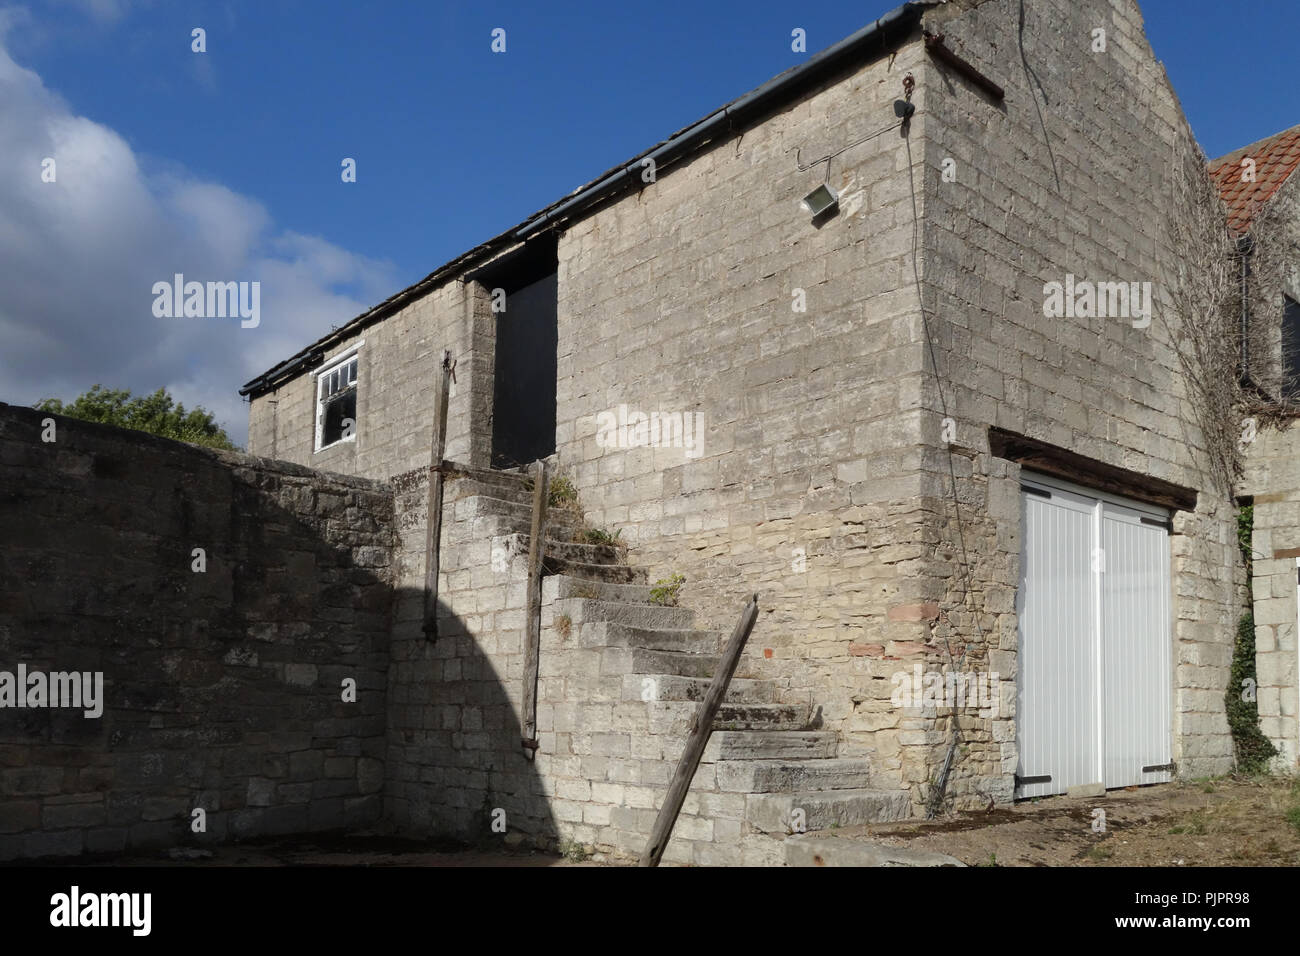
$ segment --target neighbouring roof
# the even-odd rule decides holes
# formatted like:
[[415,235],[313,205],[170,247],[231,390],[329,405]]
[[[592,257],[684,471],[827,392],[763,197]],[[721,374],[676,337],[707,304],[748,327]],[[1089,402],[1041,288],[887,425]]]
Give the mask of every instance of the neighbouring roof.
[[812,84],[855,63],[866,62],[893,48],[893,43],[916,25],[925,10],[948,0],[908,0],[860,30],[728,104],[549,205],[527,220],[448,262],[414,284],[393,295],[245,384],[239,391],[241,395],[258,395],[297,375],[321,360],[329,348],[365,327],[394,313],[414,298],[451,279],[462,276],[485,260],[553,226],[578,219],[598,204],[640,183],[641,161],[648,156],[655,160],[658,170],[697,151],[709,148],[803,95]]
[[[1270,200],[1300,165],[1300,126],[1295,126],[1214,160],[1209,165],[1210,174],[1228,208],[1228,224],[1235,233],[1243,234],[1249,231],[1252,221],[1261,205]],[[1248,157],[1255,161],[1254,182],[1243,179],[1242,160]]]

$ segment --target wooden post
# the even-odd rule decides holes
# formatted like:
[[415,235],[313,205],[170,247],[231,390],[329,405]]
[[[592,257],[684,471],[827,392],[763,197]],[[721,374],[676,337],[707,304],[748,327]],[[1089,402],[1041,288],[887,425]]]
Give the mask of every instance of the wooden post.
[[522,711],[523,723],[521,743],[530,757],[534,756],[538,746],[536,721],[540,644],[541,577],[544,548],[545,519],[548,500],[548,487],[547,468],[544,459],[534,464],[534,492],[528,564],[524,681]]
[[454,364],[449,350],[444,350],[441,364],[440,383],[437,391],[427,499],[425,600],[423,628],[428,639],[433,641],[437,636],[437,607],[443,496],[443,472],[450,384],[454,379]]
[[758,614],[757,593],[745,608],[722,654],[718,670],[696,712],[685,748],[676,768],[653,828],[649,842],[639,862],[642,867],[658,866],[671,836],[672,830],[712,731],[713,720],[725,697],[726,692]]

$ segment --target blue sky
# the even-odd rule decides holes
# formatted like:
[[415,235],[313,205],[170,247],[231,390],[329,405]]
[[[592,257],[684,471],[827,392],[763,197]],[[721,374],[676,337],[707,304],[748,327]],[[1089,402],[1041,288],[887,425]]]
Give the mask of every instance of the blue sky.
[[[773,0],[712,0],[706,3],[482,2],[463,4],[386,0],[363,4],[330,0],[56,0],[18,5],[0,4],[0,137],[42,124],[46,130],[32,155],[56,146],[79,159],[59,169],[66,204],[47,216],[29,196],[0,200],[0,288],[24,277],[32,288],[0,300],[0,371],[6,372],[0,400],[25,404],[47,396],[70,398],[96,381],[145,391],[165,384],[184,399],[214,408],[240,442],[247,428],[236,386],[334,326],[674,131],[806,57],[790,50],[790,30],[803,27],[812,53],[856,30],[896,1],[795,4]],[[1150,38],[1208,155],[1215,156],[1300,122],[1294,53],[1300,10],[1294,1],[1150,0],[1142,4]],[[39,282],[39,254],[83,263],[88,281],[150,283],[187,264],[193,273],[233,271],[279,278],[280,299],[263,299],[264,314],[292,310],[294,318],[273,328],[183,327],[141,342],[112,296],[89,303],[50,273]],[[341,158],[357,159],[357,183],[340,182]],[[207,53],[191,53],[190,30],[206,29]],[[488,49],[494,27],[506,29],[506,55]],[[33,234],[21,254],[4,239]]]

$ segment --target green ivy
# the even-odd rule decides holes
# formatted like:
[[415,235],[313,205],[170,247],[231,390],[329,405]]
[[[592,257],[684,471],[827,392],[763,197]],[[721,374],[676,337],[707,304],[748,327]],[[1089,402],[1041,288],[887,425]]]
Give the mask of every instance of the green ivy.
[[1265,771],[1269,762],[1278,752],[1260,729],[1257,699],[1244,699],[1247,680],[1252,687],[1257,687],[1255,641],[1253,613],[1243,614],[1239,622],[1228,686],[1225,696],[1225,708],[1236,751],[1238,769],[1245,774],[1258,774]]
[[1253,505],[1245,505],[1238,508],[1238,525],[1237,532],[1238,544],[1246,571],[1248,580],[1252,572],[1253,566],[1253,547],[1252,543],[1253,525]]
[[[1225,695],[1225,709],[1236,752],[1238,770],[1248,774],[1257,774],[1265,771],[1268,763],[1278,752],[1259,727],[1258,705],[1255,692],[1245,699],[1247,686],[1257,689],[1256,652],[1253,612],[1248,610],[1239,620],[1228,686]],[[1249,582],[1252,571],[1253,506],[1247,505],[1238,509],[1238,541]]]

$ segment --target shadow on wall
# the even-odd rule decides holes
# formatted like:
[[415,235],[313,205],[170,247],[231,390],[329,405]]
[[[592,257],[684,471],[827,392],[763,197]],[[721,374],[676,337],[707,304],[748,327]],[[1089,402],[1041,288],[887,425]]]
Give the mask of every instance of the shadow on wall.
[[509,676],[509,690],[468,623],[440,602],[438,639],[429,641],[422,629],[423,590],[403,587],[395,595],[391,669],[389,683],[388,779],[385,790],[385,820],[400,834],[453,838],[479,846],[503,845],[554,848],[559,840],[557,826],[534,761],[521,746],[522,730],[516,707],[522,688],[522,674]]
[[[484,803],[505,807],[510,831],[531,820],[531,832],[546,833],[550,821],[530,764],[521,755],[509,772],[475,767],[476,734],[520,740],[507,692],[468,639],[416,648],[392,633],[397,610],[424,596],[393,591],[393,498],[390,486],[0,404],[0,834],[0,860],[118,853],[311,832],[349,830],[508,835],[474,823],[481,808],[447,807],[419,799],[429,774],[482,774]],[[396,685],[390,702],[390,668],[430,674],[435,660],[445,669],[454,649],[460,667],[476,674],[483,729],[469,707],[459,710],[460,726],[444,728],[433,688]],[[407,745],[392,742],[390,713],[417,718],[410,731],[426,728],[418,755],[441,760],[412,769],[385,763],[406,756]],[[385,812],[385,790],[399,784],[421,827],[404,826]]]

